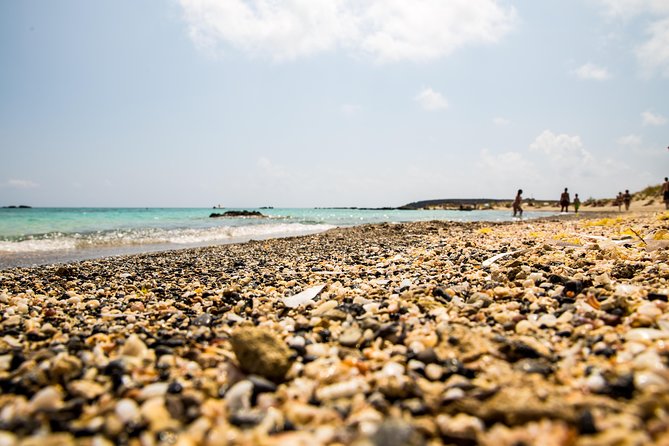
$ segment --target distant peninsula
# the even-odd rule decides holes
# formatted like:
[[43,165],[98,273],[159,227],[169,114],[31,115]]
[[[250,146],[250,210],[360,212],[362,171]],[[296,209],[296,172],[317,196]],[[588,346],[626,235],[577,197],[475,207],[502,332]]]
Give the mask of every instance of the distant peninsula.
[[12,205],[8,206],[4,206],[1,208],[8,209],[32,209],[32,207],[31,206],[23,205]]
[[426,200],[409,203],[399,207],[324,207],[315,209],[334,209],[367,210],[375,211],[396,210],[461,210],[466,211],[486,209],[492,209],[494,206],[511,202],[513,200],[505,199],[485,199],[487,198],[477,199],[440,199]]

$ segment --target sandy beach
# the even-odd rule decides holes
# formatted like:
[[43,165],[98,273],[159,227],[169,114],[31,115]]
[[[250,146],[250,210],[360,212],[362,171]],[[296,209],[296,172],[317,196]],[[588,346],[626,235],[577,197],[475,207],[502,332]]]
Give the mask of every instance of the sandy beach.
[[[665,204],[662,202],[661,197],[644,197],[639,198],[635,197],[631,201],[629,210],[625,210],[624,204],[620,208],[613,203],[614,199],[604,200],[600,200],[597,206],[590,204],[581,204],[578,212],[582,214],[603,213],[609,213],[623,215],[642,215],[650,213],[662,212],[666,210]],[[559,212],[560,208],[559,204],[540,200],[537,200],[530,204],[525,199],[523,206],[525,210],[543,211],[552,212]],[[497,206],[496,209],[511,209],[511,202],[503,206]],[[570,203],[569,210],[569,214],[574,212],[573,203]]]
[[432,222],[368,225],[300,237],[0,271],[0,445],[134,444],[285,445],[351,444],[360,445],[630,445],[669,444],[669,317],[667,313],[669,290],[669,213],[651,212],[551,217],[508,223],[466,223]]

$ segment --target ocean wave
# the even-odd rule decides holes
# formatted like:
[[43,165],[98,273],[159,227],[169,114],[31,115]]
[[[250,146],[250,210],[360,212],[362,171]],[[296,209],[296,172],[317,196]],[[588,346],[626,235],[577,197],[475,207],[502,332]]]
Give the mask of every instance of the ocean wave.
[[154,245],[159,244],[183,246],[189,246],[224,243],[229,242],[240,242],[256,238],[270,238],[321,232],[336,227],[331,225],[321,224],[297,224],[278,223],[241,226],[224,226],[204,228],[189,228],[173,229],[151,228],[124,229],[86,233],[52,233],[28,236],[11,240],[0,240],[0,253],[27,253],[34,252],[67,251],[92,248],[108,248],[143,245]]

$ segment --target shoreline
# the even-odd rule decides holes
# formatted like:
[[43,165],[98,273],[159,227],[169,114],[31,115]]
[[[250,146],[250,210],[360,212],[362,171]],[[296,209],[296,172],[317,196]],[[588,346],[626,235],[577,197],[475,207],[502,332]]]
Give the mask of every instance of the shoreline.
[[[465,444],[502,445],[543,443],[591,446],[625,442],[638,445],[669,441],[669,372],[666,359],[669,336],[669,226],[664,213],[610,217],[548,218],[513,222],[428,222],[364,225],[304,236],[0,271],[0,389],[0,438],[8,445],[24,439],[56,444],[108,444],[165,438],[180,444],[386,444],[389,437],[410,445]],[[648,239],[639,242],[630,228]]]
[[[316,234],[322,231],[313,232],[306,229],[302,232],[287,232],[283,234],[257,234],[250,238],[241,237],[215,242],[209,241],[179,244],[174,243],[134,244],[114,246],[87,247],[83,248],[47,251],[11,252],[0,254],[0,271],[20,267],[34,267],[55,264],[67,264],[90,260],[103,260],[110,257],[118,257],[186,250],[190,249],[242,244],[255,240],[269,240],[277,238],[287,238],[305,236]],[[531,208],[530,211],[541,214],[545,213],[550,215],[527,218],[519,218],[503,222],[490,221],[458,222],[463,224],[478,223],[518,223],[539,220],[559,221],[588,218],[597,218],[646,215],[659,212],[659,210],[633,210],[621,213],[616,210],[606,209],[588,209],[580,213],[556,213],[553,208]],[[387,224],[406,224],[409,222],[392,222]],[[345,229],[353,226],[343,226],[335,229]],[[385,223],[367,223],[373,226]],[[491,209],[499,212],[507,209]],[[436,221],[451,222],[450,220],[434,220]]]
[[[190,233],[188,228],[179,228],[176,234],[165,234],[147,235],[140,232],[137,240],[130,232],[124,237],[119,237],[114,230],[108,230],[109,236],[99,236],[100,232],[90,231],[82,237],[77,233],[63,233],[60,239],[42,240],[38,237],[34,240],[35,246],[18,246],[34,241],[28,240],[16,242],[17,246],[8,246],[4,252],[0,241],[0,270],[18,266],[31,266],[87,260],[122,255],[128,255],[220,245],[242,243],[253,239],[258,240],[316,233],[336,226],[341,227],[355,226],[362,223],[349,217],[347,222],[338,225],[336,221],[328,222],[327,219],[316,225],[311,224],[288,226],[282,228],[255,226],[260,229],[248,231],[244,225],[227,228],[222,227],[198,228],[199,234]],[[423,216],[414,221],[428,221],[432,219],[464,220],[471,219],[473,214],[445,211],[428,211],[429,217]],[[492,219],[511,220],[511,213],[504,210],[496,210],[489,214],[485,211],[475,213],[474,220],[483,214]],[[401,216],[391,216],[383,215],[383,220],[374,222],[372,218],[369,223],[391,222],[398,223],[403,221]],[[529,218],[538,218],[547,213],[555,213],[550,211],[529,212]],[[52,246],[38,246],[43,242],[52,242]],[[171,238],[186,240],[171,241]],[[199,237],[199,241],[191,240]],[[8,245],[12,242],[4,242]],[[420,213],[425,211],[414,211]]]

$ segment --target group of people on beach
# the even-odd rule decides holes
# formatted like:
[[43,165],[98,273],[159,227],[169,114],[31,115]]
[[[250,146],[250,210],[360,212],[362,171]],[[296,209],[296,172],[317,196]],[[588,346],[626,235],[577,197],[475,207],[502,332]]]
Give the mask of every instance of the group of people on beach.
[[618,206],[618,210],[620,213],[623,203],[626,211],[628,211],[630,206],[632,197],[628,189],[627,191],[626,189],[624,194],[620,192],[618,194],[613,204]]
[[[571,201],[569,193],[567,188],[565,188],[560,197],[559,204],[560,202],[561,212],[568,212],[568,208],[570,204],[573,204],[575,212],[577,214],[581,204],[578,194],[575,194],[573,202]],[[513,211],[513,216],[522,217],[523,210],[521,205],[522,203],[522,196],[523,190],[519,189],[512,205]]]
[[[570,196],[567,188],[565,188],[560,197],[559,204],[560,202],[560,212],[568,212],[568,208],[570,204]],[[575,214],[576,212],[577,214],[581,203],[578,194],[575,194],[573,202]]]
[[[568,212],[569,205],[573,204],[575,213],[578,213],[581,203],[578,195],[576,193],[572,202],[567,188],[562,192],[559,200],[560,208],[560,212]],[[619,192],[613,204],[618,206],[618,210],[622,211],[623,204],[628,212],[632,200],[632,196],[628,190],[625,190],[625,193]],[[522,206],[522,196],[523,190],[519,189],[512,205],[513,211],[513,217],[522,217],[523,211]],[[662,185],[661,192],[666,209],[669,209],[669,178],[665,177]]]

